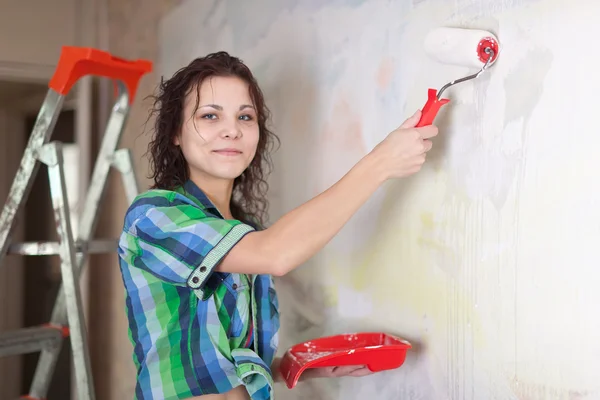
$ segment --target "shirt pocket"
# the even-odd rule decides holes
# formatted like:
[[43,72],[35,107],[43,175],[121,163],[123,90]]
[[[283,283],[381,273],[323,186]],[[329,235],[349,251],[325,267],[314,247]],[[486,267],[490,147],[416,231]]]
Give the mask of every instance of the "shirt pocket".
[[226,335],[230,338],[238,338],[246,331],[245,327],[249,326],[250,310],[250,286],[247,278],[240,274],[230,274],[227,278],[223,280],[223,284],[227,288],[223,302],[227,315],[230,320],[229,328]]

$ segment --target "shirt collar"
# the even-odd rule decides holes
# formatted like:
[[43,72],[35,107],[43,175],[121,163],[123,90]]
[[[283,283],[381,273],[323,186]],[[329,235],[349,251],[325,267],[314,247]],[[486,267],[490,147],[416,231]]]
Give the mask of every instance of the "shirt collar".
[[190,179],[183,185],[177,188],[176,191],[185,196],[191,200],[199,206],[216,215],[223,218],[221,214],[216,207],[208,198],[204,192]]

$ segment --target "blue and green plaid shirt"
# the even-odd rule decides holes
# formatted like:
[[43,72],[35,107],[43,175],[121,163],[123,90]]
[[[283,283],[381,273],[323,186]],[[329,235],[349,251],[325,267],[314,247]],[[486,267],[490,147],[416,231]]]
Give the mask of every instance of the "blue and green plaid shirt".
[[224,393],[243,384],[253,400],[273,399],[273,381],[270,367],[277,350],[279,323],[278,301],[272,277],[268,275],[256,275],[232,274],[215,271],[215,267],[228,251],[246,234],[256,228],[240,221],[224,219],[216,208],[193,182],[189,181],[183,187],[174,191],[150,190],[138,196],[127,211],[119,246],[120,267],[126,292],[126,309],[129,322],[129,336],[134,348],[133,357],[137,370],[136,400],[163,399],[183,399],[204,394]]

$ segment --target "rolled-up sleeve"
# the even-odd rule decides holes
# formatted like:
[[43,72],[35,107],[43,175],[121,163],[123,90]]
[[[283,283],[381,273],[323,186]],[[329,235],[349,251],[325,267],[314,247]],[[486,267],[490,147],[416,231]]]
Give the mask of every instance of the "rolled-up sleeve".
[[121,251],[129,253],[129,263],[133,266],[141,269],[168,283],[181,286],[188,286],[195,291],[199,298],[204,298],[204,286],[223,257],[248,233],[255,229],[237,220],[226,220],[215,216],[192,204],[179,204],[165,206],[149,206],[134,220],[121,238]]

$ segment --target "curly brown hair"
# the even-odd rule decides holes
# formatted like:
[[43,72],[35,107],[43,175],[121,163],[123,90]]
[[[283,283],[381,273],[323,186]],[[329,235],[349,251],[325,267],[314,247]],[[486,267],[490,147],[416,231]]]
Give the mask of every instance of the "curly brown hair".
[[231,55],[224,51],[220,51],[195,59],[179,70],[168,80],[161,79],[158,89],[158,94],[150,96],[154,101],[149,117],[155,116],[153,135],[148,147],[150,158],[150,178],[154,183],[150,188],[171,190],[185,184],[189,178],[189,169],[180,147],[175,145],[174,138],[181,133],[184,115],[184,103],[188,94],[196,89],[196,99],[195,112],[199,105],[199,94],[197,89],[206,78],[217,76],[225,77],[234,76],[245,81],[249,86],[250,96],[258,115],[259,139],[255,156],[246,170],[234,180],[232,200],[230,206],[233,217],[252,224],[266,225],[268,218],[268,202],[267,198],[268,184],[266,179],[272,168],[272,162],[270,155],[274,141],[280,142],[276,135],[266,126],[270,118],[270,112],[265,103],[264,96],[255,78],[249,68],[238,58]]

